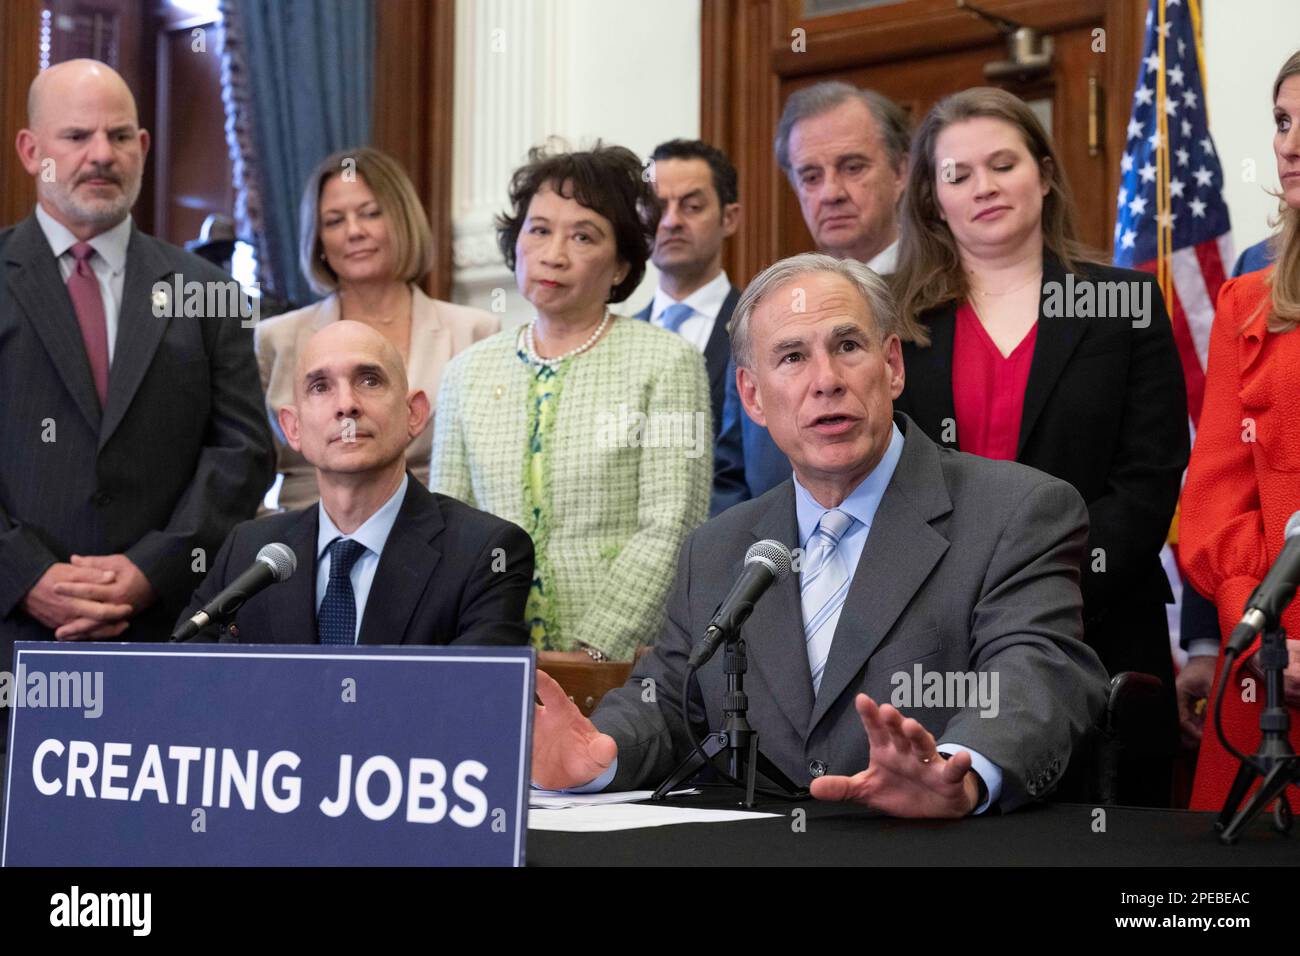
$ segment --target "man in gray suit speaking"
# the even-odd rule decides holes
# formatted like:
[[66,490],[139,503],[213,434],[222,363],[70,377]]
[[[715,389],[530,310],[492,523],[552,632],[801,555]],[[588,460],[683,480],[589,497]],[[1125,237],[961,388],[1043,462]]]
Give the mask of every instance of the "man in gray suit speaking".
[[31,83],[28,124],[17,136],[18,157],[37,184],[38,204],[33,216],[0,233],[0,550],[0,670],[9,670],[14,640],[166,640],[178,613],[232,526],[253,514],[272,476],[271,444],[252,345],[253,328],[242,320],[242,305],[183,309],[167,288],[230,289],[225,305],[242,302],[230,276],[196,256],[142,233],[129,213],[138,195],[149,137],[138,125],[136,105],[122,78],[103,63],[78,59],[51,66]]
[[806,253],[774,264],[752,281],[736,307],[732,341],[745,411],[767,428],[794,466],[794,477],[757,499],[738,505],[696,530],[683,546],[663,632],[625,686],[608,694],[588,721],[549,676],[539,672],[532,772],[535,784],[548,788],[623,790],[658,785],[690,750],[689,735],[720,727],[726,682],[721,653],[699,669],[689,702],[691,729],[681,725],[680,694],[689,655],[742,569],[745,552],[756,540],[775,539],[800,552],[800,569],[772,586],[747,622],[749,720],[774,766],[822,800],[855,800],[894,816],[942,817],[1011,810],[1052,790],[1064,774],[1072,752],[1103,711],[1108,679],[1094,652],[1082,642],[1079,574],[1087,532],[1086,506],[1070,485],[1027,467],[941,449],[892,406],[905,382],[896,309],[884,281],[859,262]]

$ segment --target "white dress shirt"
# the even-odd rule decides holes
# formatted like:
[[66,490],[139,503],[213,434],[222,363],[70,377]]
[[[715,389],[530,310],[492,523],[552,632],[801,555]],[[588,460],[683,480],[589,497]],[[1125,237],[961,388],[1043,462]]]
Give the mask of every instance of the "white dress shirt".
[[897,263],[899,247],[898,239],[896,240],[865,264],[872,270],[882,276],[894,273],[897,269]]
[[[703,353],[712,335],[717,317],[731,289],[729,278],[724,270],[710,282],[698,289],[681,302],[693,308],[693,314],[682,323],[677,333]],[[660,287],[656,291],[651,306],[650,320],[653,325],[664,327],[663,312],[678,302]]]
[[[89,263],[98,280],[103,303],[106,326],[108,355],[110,369],[114,354],[123,292],[127,254],[133,219],[128,215],[123,221],[87,241],[99,253],[90,259]],[[65,283],[75,268],[76,262],[70,250],[79,240],[65,227],[37,204],[36,218],[58,262],[60,272]]]

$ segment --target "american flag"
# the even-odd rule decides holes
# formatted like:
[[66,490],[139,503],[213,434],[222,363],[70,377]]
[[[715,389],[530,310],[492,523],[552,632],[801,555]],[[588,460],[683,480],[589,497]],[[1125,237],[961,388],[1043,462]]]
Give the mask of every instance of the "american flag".
[[1233,260],[1229,215],[1223,196],[1223,173],[1208,127],[1201,55],[1196,31],[1200,21],[1198,0],[1152,0],[1147,14],[1144,48],[1121,167],[1122,176],[1112,259],[1119,266],[1149,271],[1160,276],[1184,372],[1191,423],[1198,423],[1204,392],[1206,356],[1216,300]]

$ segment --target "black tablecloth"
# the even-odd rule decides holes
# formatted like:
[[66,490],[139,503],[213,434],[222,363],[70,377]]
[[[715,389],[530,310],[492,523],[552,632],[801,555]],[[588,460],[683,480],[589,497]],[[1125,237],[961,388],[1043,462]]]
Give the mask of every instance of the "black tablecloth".
[[[535,866],[949,866],[1031,865],[1036,866],[1295,866],[1300,863],[1300,834],[1284,837],[1273,831],[1271,815],[1260,815],[1235,846],[1222,845],[1213,831],[1214,814],[1118,807],[1104,807],[1104,832],[1097,832],[1097,807],[1077,804],[1037,804],[1012,813],[951,821],[912,821],[876,816],[856,805],[815,802],[787,803],[760,800],[756,810],[778,813],[779,817],[739,822],[678,825],[599,833],[566,833],[530,830],[526,842],[527,864]],[[711,788],[698,795],[676,798],[672,802],[682,806],[741,809],[732,790]],[[793,810],[806,810],[800,833]]]

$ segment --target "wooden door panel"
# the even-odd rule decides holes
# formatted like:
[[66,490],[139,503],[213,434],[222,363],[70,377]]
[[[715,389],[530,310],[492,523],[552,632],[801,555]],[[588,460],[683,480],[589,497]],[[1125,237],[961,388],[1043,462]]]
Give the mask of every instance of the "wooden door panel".
[[[1091,31],[1083,27],[1055,34],[1055,66],[1049,78],[1027,85],[998,84],[1028,101],[1043,98],[1051,100],[1053,123],[1050,132],[1076,199],[1080,239],[1099,248],[1108,248],[1107,203],[1113,204],[1115,198],[1107,193],[1105,149],[1090,157],[1088,145],[1089,74],[1097,75],[1096,55],[1090,52]],[[942,96],[973,86],[990,85],[983,72],[986,63],[1003,58],[1005,49],[999,41],[987,45],[796,79],[782,84],[781,102],[798,89],[826,79],[841,79],[856,86],[878,90],[898,102],[917,123]],[[814,248],[792,189],[783,180],[779,211],[780,230],[778,256],[788,256]]]
[[[982,67],[1007,55],[1001,36],[947,0],[908,0],[892,5],[815,17],[805,16],[803,0],[703,0],[702,87],[702,137],[729,152],[738,169],[743,216],[739,231],[724,251],[724,263],[734,282],[741,284],[779,257],[812,248],[790,186],[775,167],[771,144],[780,111],[790,91],[824,79],[840,79],[881,90],[919,117],[941,96],[969,86],[988,85]],[[1053,138],[1075,193],[1080,238],[1105,253],[1109,249],[1124,132],[1140,58],[1145,0],[982,0],[981,7],[1038,28],[1053,38],[1055,49],[1051,74],[1032,86],[1004,86],[1027,100],[1042,96],[1051,100]],[[1088,147],[1090,79],[1096,89],[1098,150],[1091,155]]]

